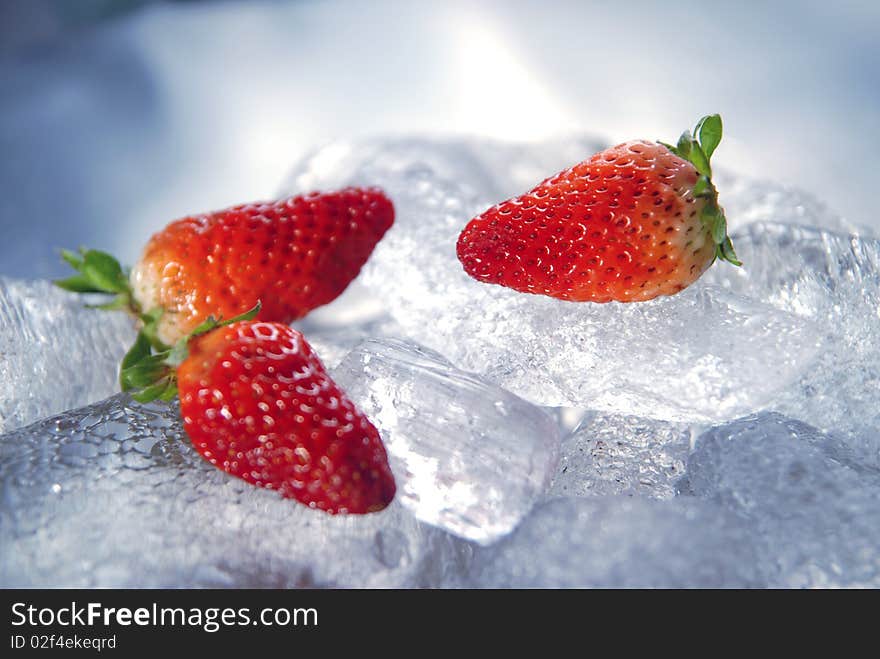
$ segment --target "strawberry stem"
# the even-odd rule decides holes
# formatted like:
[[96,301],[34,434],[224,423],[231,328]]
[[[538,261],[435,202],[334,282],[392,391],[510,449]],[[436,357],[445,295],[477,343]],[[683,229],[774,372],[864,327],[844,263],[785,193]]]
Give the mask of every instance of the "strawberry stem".
[[[142,356],[146,347],[146,354],[153,348],[158,352],[170,348],[158,338],[158,322],[162,315],[162,308],[156,308],[144,314],[139,303],[135,300],[128,276],[116,258],[104,251],[82,248],[76,252],[62,250],[61,255],[63,260],[75,270],[76,274],[64,279],[54,281],[55,286],[76,293],[113,295],[109,302],[86,306],[93,309],[124,311],[136,320],[140,326],[138,337],[123,361],[123,369],[131,361]],[[129,383],[120,379],[123,391],[130,387]]]
[[712,175],[710,159],[721,140],[723,131],[722,121],[719,114],[704,116],[696,125],[693,132],[685,131],[681,136],[675,146],[660,142],[676,155],[692,164],[700,175],[693,189],[694,197],[703,198],[705,202],[700,218],[703,225],[709,232],[715,244],[715,258],[725,261],[737,266],[743,265],[736,254],[727,231],[727,221],[723,210],[718,202],[718,193],[711,179]]
[[211,316],[173,346],[166,345],[158,336],[158,325],[163,313],[161,307],[144,312],[134,298],[127,274],[117,260],[108,253],[97,250],[81,248],[76,252],[62,249],[61,256],[77,273],[67,278],[54,281],[56,286],[71,292],[112,295],[110,302],[98,305],[86,305],[90,308],[125,311],[139,322],[140,328],[134,343],[121,361],[119,379],[121,390],[132,392],[132,397],[140,402],[149,402],[157,399],[170,401],[176,394],[176,368],[188,355],[188,343],[192,338],[235,322],[253,319],[262,307],[259,301],[251,310],[227,320]]
[[134,344],[122,360],[120,371],[120,384],[122,391],[129,391],[135,400],[144,403],[158,399],[166,401],[171,400],[177,393],[176,369],[189,355],[189,342],[194,338],[219,328],[241,321],[253,319],[261,309],[260,301],[247,312],[226,320],[209,316],[206,320],[171,347],[160,343],[158,348],[155,341],[146,333],[151,324],[145,324],[138,334]]
[[99,250],[80,248],[78,252],[67,250],[61,250],[62,259],[78,273],[66,278],[54,281],[55,285],[65,290],[77,293],[94,293],[114,296],[110,302],[99,305],[87,305],[91,308],[114,310],[123,310],[137,318],[142,311],[134,299],[127,275],[120,264],[112,255]]

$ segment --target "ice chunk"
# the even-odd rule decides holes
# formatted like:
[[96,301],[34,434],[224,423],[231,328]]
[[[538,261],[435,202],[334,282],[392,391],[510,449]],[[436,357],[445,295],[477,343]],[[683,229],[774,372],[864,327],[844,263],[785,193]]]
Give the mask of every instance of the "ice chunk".
[[486,544],[509,532],[531,508],[548,486],[558,458],[559,430],[553,418],[546,412],[476,376],[457,370],[440,356],[407,342],[391,340],[369,340],[353,351],[333,373],[333,377],[378,428],[388,450],[401,504],[413,511],[416,517],[468,539]]
[[665,501],[615,497],[596,498],[561,498],[544,503],[531,514],[512,535],[489,548],[477,549],[470,584],[481,587],[603,587],[608,588],[751,587],[764,585],[748,532],[736,517],[728,514],[719,506],[687,498]]
[[767,223],[749,225],[735,236],[737,248],[747,267],[737,271],[715,269],[706,274],[710,280],[738,294],[746,294],[800,317],[803,324],[817,328],[823,348],[810,369],[773,401],[772,408],[830,431],[846,433],[851,444],[869,456],[875,466],[880,465],[880,352],[880,240],[830,232],[819,228]]
[[[291,190],[358,184],[381,185],[393,198],[397,212],[395,225],[377,247],[364,272],[362,281],[382,299],[407,336],[443,354],[461,369],[482,374],[515,393],[544,406],[585,406],[606,411],[683,420],[718,420],[762,406],[807,368],[820,346],[811,326],[794,314],[749,297],[700,283],[676,296],[634,305],[571,303],[479,283],[466,276],[454,253],[458,234],[468,220],[501,198],[501,181],[520,181],[515,171],[492,152],[507,153],[508,148],[490,143],[460,143],[438,147],[436,142],[413,140],[386,145],[335,145],[306,159],[292,179]],[[520,155],[517,167],[532,172],[543,168],[543,163],[564,161],[550,146],[529,148]]]
[[761,564],[767,566],[770,586],[779,587],[880,587],[880,471],[863,465],[846,445],[810,426],[775,413],[766,412],[727,423],[702,435],[688,461],[686,489],[694,494],[721,504],[745,519],[758,537],[756,546]]
[[878,302],[880,298],[880,240],[828,231],[819,227],[807,227],[776,223],[755,223],[734,234],[738,251],[748,260],[747,267],[739,269],[712,269],[705,275],[706,279],[734,292],[762,300],[779,308],[813,320],[828,320],[836,324],[844,322],[842,338],[853,342],[874,336],[873,327],[865,326],[865,320],[878,319]]
[[695,428],[687,424],[630,416],[590,412],[573,432],[563,440],[559,467],[550,492],[551,496],[623,495],[657,498],[670,498],[675,495],[676,483],[683,475]]
[[119,362],[134,339],[135,333],[132,322],[123,314],[103,312],[85,308],[81,297],[62,291],[46,281],[28,281],[0,277],[0,432],[10,430],[51,414],[100,400],[118,391],[117,376]]
[[185,438],[174,406],[140,406],[121,394],[97,404],[51,418],[0,437],[0,584],[5,587],[276,587],[321,586],[376,587],[435,586],[457,577],[470,556],[470,545],[419,522],[397,503],[382,512],[363,516],[329,516],[225,474],[201,459]]

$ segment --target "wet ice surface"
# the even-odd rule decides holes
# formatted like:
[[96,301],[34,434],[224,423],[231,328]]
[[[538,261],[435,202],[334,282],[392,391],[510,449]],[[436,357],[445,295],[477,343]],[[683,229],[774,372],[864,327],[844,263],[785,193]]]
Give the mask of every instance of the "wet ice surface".
[[112,314],[84,308],[82,298],[58,289],[45,281],[29,281],[0,277],[0,432],[10,430],[45,416],[87,404],[106,397],[118,390],[117,365],[134,339],[135,332],[131,321],[122,314]]
[[695,451],[689,458],[687,481],[681,485],[695,495],[718,503],[743,518],[757,538],[758,561],[767,572],[769,586],[778,587],[880,587],[880,471],[862,465],[845,444],[803,423],[772,413],[762,413],[715,428],[699,438]]
[[664,499],[674,497],[677,481],[683,476],[686,461],[696,428],[686,424],[639,417],[590,412],[570,436],[565,438],[562,444],[560,463],[550,491],[551,496],[579,496],[624,495]]
[[3,484],[0,518],[0,581],[4,586],[137,587],[294,587],[323,586],[395,587],[436,585],[449,580],[466,564],[472,548],[438,529],[422,524],[396,503],[381,513],[362,516],[331,516],[310,509],[222,473],[203,460],[185,440],[175,407],[141,406],[120,394],[103,402],[43,421],[0,438],[0,480]]
[[[571,163],[569,151],[553,145],[531,150],[503,146],[402,141],[387,144],[331,145],[307,158],[292,176],[289,192],[367,183],[383,186],[396,204],[396,223],[379,245],[363,273],[363,283],[385,302],[386,308],[408,337],[441,353],[459,367],[483,375],[536,404],[582,406],[614,412],[701,421],[729,418],[763,405],[807,368],[822,346],[815,331],[795,314],[769,304],[759,296],[700,283],[673,297],[637,304],[578,304],[525,294],[476,282],[464,273],[454,253],[458,234],[470,218],[518,188],[523,191],[541,179],[509,172],[553,172]],[[478,166],[485,161],[500,164],[490,170]],[[456,170],[449,161],[466,163]],[[477,166],[481,176],[470,173]]]
[[560,433],[554,419],[547,413],[492,384],[452,367],[443,357],[404,341],[367,341],[351,353],[333,372],[334,379],[378,428],[386,446],[398,488],[398,499],[420,519],[482,544],[490,543],[512,530],[544,492],[556,466]]
[[[327,517],[227,476],[202,461],[183,438],[174,408],[136,406],[121,396],[0,436],[0,586],[448,586],[747,587],[880,586],[880,241],[798,191],[721,174],[718,184],[744,268],[715,265],[695,285],[675,297],[634,305],[582,305],[529,296],[469,280],[453,254],[457,233],[471,216],[594,151],[590,140],[529,145],[404,139],[324,147],[298,165],[286,191],[364,184],[382,185],[395,201],[398,218],[359,278],[339,300],[296,323],[349,394],[371,417],[387,444],[400,495],[388,511],[363,517]],[[95,401],[115,390],[116,362],[133,334],[125,317],[82,311],[79,301],[43,284],[2,281],[0,429],[7,431],[51,413]],[[92,354],[83,345],[104,346]]]

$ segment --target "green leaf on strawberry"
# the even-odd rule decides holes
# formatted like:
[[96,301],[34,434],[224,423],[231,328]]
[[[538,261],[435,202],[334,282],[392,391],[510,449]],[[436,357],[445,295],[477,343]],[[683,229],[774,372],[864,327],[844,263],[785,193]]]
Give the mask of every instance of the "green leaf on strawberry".
[[697,122],[693,132],[685,131],[675,146],[659,142],[677,156],[691,163],[700,175],[694,187],[693,193],[695,197],[706,198],[706,203],[700,215],[703,224],[709,231],[716,246],[715,258],[739,266],[743,265],[736,255],[731,241],[727,234],[727,222],[723,211],[718,202],[716,189],[711,179],[712,173],[710,160],[721,140],[723,131],[722,121],[718,113],[704,117]]
[[133,345],[123,359],[120,371],[120,385],[123,391],[131,392],[133,399],[145,403],[158,399],[168,401],[177,394],[175,370],[189,355],[188,343],[194,338],[218,328],[241,321],[252,320],[260,311],[262,303],[258,302],[252,309],[226,320],[210,316],[193,330],[170,347],[157,340],[151,333],[159,316],[155,314],[144,314],[145,322]]
[[67,278],[54,281],[55,285],[65,290],[78,293],[101,293],[115,296],[110,302],[98,305],[86,305],[92,308],[110,310],[122,309],[136,316],[141,311],[134,300],[128,278],[120,263],[111,254],[98,250],[81,248],[76,252],[61,250],[62,259],[78,273]]
[[714,114],[702,118],[697,125],[694,132],[698,137],[703,150],[708,159],[710,159],[722,138],[722,121],[720,115]]

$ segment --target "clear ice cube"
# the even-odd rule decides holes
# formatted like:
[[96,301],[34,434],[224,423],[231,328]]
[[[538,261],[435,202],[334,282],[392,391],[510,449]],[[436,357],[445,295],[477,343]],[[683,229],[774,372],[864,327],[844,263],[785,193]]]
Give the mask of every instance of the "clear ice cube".
[[441,356],[410,343],[394,340],[370,340],[355,349],[332,373],[336,381],[378,428],[386,446],[398,486],[397,497],[417,518],[484,545],[508,533],[528,512],[548,486],[558,458],[559,430],[555,420],[545,411],[478,377],[458,370]]
[[520,396],[541,405],[588,407],[604,411],[688,421],[721,420],[762,407],[806,369],[822,346],[812,327],[796,315],[751,297],[701,282],[675,296],[638,304],[571,303],[479,283],[465,275],[454,251],[458,235],[468,220],[511,193],[515,183],[528,189],[521,171],[537,176],[530,184],[571,162],[572,154],[558,144],[528,147],[506,161],[511,147],[488,142],[446,142],[408,140],[389,143],[335,144],[310,156],[294,171],[287,192],[354,184],[382,186],[395,201],[396,221],[364,269],[363,282],[384,300],[387,309],[408,337],[441,353],[461,369],[482,374]]
[[717,505],[688,498],[665,501],[610,496],[599,498],[559,498],[543,503],[511,535],[490,547],[477,549],[468,585],[480,587],[504,588],[511,587],[524,588],[597,587],[601,588],[754,587],[764,583],[748,531],[738,519]]
[[0,583],[5,587],[386,587],[433,586],[460,578],[471,554],[471,545],[419,522],[397,502],[381,513],[359,516],[329,516],[225,474],[202,459],[186,440],[175,405],[138,405],[122,393],[96,404],[50,418],[0,437],[0,482],[3,488],[0,515]]
[[132,321],[124,315],[85,308],[82,297],[60,290],[47,281],[29,281],[0,277],[0,432],[11,430],[43,417],[100,400],[118,391],[117,372],[119,362],[134,339],[135,333]]
[[847,444],[810,426],[775,413],[764,412],[716,427],[702,435],[688,461],[686,479],[682,484],[683,490],[722,505],[745,521],[755,536],[759,563],[765,567],[770,587],[880,587],[880,471],[864,464]]

